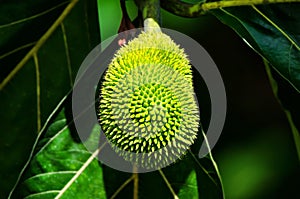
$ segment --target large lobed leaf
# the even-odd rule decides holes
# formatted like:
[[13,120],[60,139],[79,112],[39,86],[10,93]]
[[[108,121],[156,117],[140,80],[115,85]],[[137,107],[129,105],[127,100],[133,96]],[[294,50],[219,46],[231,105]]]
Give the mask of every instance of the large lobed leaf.
[[[11,187],[29,154],[31,148],[40,128],[44,123],[57,104],[71,89],[77,71],[81,63],[90,50],[99,42],[99,37],[98,20],[96,6],[96,2],[87,0],[72,1],[60,0],[43,0],[39,1],[31,0],[15,0],[13,1],[1,1],[0,6],[0,97],[1,101],[0,106],[0,117],[1,121],[0,130],[0,155],[1,167],[0,178],[5,180],[0,180],[0,198],[5,196]],[[50,30],[52,25],[60,16],[62,19],[54,30],[44,38],[45,33]],[[9,74],[18,67],[20,68],[11,78],[7,78]],[[23,62],[21,60],[28,55],[30,55],[27,61]],[[36,53],[30,54],[30,52],[33,48],[37,49]],[[63,11],[69,6],[69,10]],[[8,81],[4,84],[6,77]],[[65,15],[61,16],[64,11]]]

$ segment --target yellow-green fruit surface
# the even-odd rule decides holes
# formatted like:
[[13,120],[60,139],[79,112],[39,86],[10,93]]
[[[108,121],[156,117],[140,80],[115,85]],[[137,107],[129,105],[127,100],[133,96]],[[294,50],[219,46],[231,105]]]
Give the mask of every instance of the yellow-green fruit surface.
[[[118,154],[122,156],[127,160],[132,161],[145,167],[154,167],[174,161],[184,154],[197,137],[199,122],[199,112],[193,88],[191,66],[187,57],[183,49],[176,45],[170,37],[161,32],[142,32],[139,36],[131,41],[126,45],[120,48],[109,65],[106,73],[102,82],[100,93],[99,120],[102,129],[108,139]],[[139,157],[135,156],[138,152]]]

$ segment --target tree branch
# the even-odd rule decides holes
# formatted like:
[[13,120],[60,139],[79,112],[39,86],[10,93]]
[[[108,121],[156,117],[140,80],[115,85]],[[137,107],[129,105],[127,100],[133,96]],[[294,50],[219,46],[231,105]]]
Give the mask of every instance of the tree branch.
[[202,15],[206,13],[201,8],[202,3],[201,2],[193,4],[189,3],[181,2],[178,0],[161,0],[161,7],[166,10],[176,15],[184,17],[197,17]]
[[266,4],[285,3],[300,2],[300,0],[231,0],[212,2],[205,3],[203,2],[196,3],[194,4],[182,2],[179,0],[161,0],[161,7],[170,12],[176,15],[177,15],[185,17],[198,17],[204,14],[209,10],[222,8],[229,7],[245,6],[258,5]]

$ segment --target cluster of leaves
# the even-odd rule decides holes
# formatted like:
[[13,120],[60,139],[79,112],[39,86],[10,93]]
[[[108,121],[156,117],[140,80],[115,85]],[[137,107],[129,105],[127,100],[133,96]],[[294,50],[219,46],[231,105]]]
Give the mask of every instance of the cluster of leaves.
[[[29,0],[25,1],[3,1],[0,10],[0,47],[1,83],[0,88],[1,110],[0,114],[1,122],[0,156],[2,164],[1,179],[7,179],[7,182],[1,181],[2,191],[0,197],[6,197],[8,192],[21,171],[16,185],[10,194],[10,198],[108,198],[120,195],[130,198],[134,197],[137,189],[139,196],[146,198],[169,198],[173,197],[186,198],[223,198],[223,193],[220,177],[212,159],[206,158],[200,160],[195,157],[201,139],[195,145],[185,158],[173,165],[160,171],[144,174],[134,175],[117,171],[100,164],[85,148],[76,135],[76,131],[72,124],[69,93],[72,87],[78,68],[89,51],[99,43],[99,35],[97,9],[97,1],[81,0],[46,0],[40,1]],[[269,70],[270,78],[274,77],[273,86],[287,111],[294,130],[295,141],[300,144],[296,118],[300,111],[298,106],[300,85],[300,3],[288,3],[286,4],[238,7],[216,9],[209,12],[231,27],[259,53],[266,61],[266,66]],[[90,142],[98,128],[92,130]],[[17,161],[15,157],[24,157]]]

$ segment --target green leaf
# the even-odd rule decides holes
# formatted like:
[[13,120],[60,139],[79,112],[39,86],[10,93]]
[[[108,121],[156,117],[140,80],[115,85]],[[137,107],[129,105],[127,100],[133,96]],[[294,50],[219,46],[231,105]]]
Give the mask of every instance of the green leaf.
[[[98,152],[91,154],[74,134],[72,124],[66,115],[71,111],[66,108],[62,108],[58,108],[59,114],[51,120],[51,125],[42,133],[35,146],[34,151],[29,163],[20,179],[18,184],[10,198],[28,198],[32,199],[41,198],[97,198],[106,198],[102,176],[102,168],[98,161],[95,158]],[[96,127],[91,134],[91,138],[100,133],[100,129]]]
[[[69,1],[61,0],[43,0],[39,1],[31,0],[16,0],[14,1],[1,1],[0,12],[0,101],[0,117],[1,121],[0,134],[0,145],[1,179],[7,179],[0,182],[0,197],[5,197],[8,191],[11,187],[27,158],[33,143],[41,127],[58,103],[71,89],[77,71],[82,61],[88,53],[99,41],[98,19],[95,1],[83,0],[73,0]],[[55,26],[52,25],[56,22]]]
[[271,63],[274,68],[299,92],[300,88],[300,20],[299,22],[300,14],[300,3],[287,3],[285,4],[277,4],[257,6],[248,6],[242,7],[224,8],[216,10],[212,10],[211,13],[213,14],[224,23],[232,28],[244,39],[262,56]]
[[184,184],[180,190],[178,194],[179,198],[192,198],[199,198],[198,193],[197,178],[196,173],[193,169],[188,176]]

